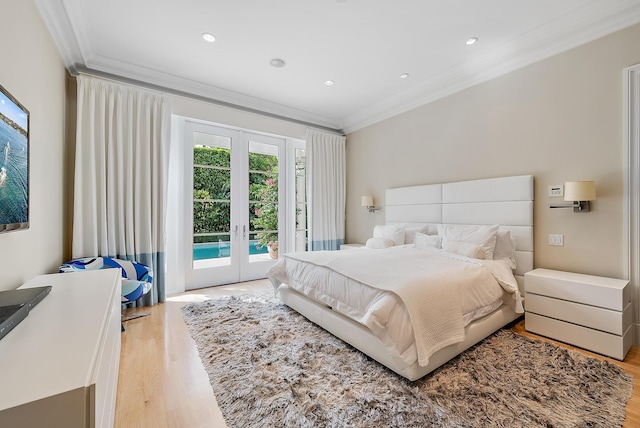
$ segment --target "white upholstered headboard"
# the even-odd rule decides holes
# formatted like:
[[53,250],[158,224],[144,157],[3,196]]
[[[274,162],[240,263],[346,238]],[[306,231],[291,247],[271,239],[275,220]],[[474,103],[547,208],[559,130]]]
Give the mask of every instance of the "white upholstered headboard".
[[523,274],[533,269],[533,200],[534,196],[533,175],[507,177],[440,184],[422,185],[390,189],[386,189],[386,224],[400,223],[413,226],[431,225],[430,233],[437,233],[436,224],[492,225],[499,224],[501,230],[509,230],[516,241],[516,254],[517,268],[514,272],[522,288]]

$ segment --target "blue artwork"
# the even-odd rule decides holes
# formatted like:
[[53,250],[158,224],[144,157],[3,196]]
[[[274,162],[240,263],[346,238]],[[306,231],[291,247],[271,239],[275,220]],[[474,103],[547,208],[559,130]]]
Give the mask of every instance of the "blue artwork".
[[29,178],[28,169],[28,123],[29,117],[27,111],[20,106],[4,93],[0,91],[0,231],[3,225],[15,225],[7,227],[11,229],[16,228],[15,224],[23,224],[28,223],[28,203],[29,191],[28,182]]

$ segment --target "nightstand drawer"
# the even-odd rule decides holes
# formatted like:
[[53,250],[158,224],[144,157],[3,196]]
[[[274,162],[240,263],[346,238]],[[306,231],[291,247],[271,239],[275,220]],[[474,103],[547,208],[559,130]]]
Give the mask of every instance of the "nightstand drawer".
[[631,330],[632,332],[631,324],[622,336],[615,335],[595,330],[566,322],[527,312],[525,316],[525,324],[526,330],[538,334],[615,358],[619,360],[623,360],[631,345],[632,339]]
[[631,289],[628,285],[629,281],[609,278],[543,269],[536,269],[525,274],[526,292],[584,304],[619,311],[623,311],[631,301]]
[[616,311],[557,299],[538,295],[527,292],[525,300],[527,311],[564,321],[621,336],[628,328],[631,324],[633,315],[632,310],[632,305],[629,303],[623,312]]

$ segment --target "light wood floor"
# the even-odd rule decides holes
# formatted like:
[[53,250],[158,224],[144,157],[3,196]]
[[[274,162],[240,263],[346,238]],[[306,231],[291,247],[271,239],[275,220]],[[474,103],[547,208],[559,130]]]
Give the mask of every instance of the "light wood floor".
[[[186,303],[205,300],[211,296],[231,295],[272,288],[267,279],[199,290],[169,297],[166,303],[147,308],[131,309],[130,313],[149,312],[150,316],[125,322],[126,331],[122,335],[122,346],[117,397],[115,426],[125,428],[151,427],[155,428],[172,427],[196,428],[201,427],[213,428],[226,426],[216,402],[206,373],[203,367],[196,348],[186,328],[180,309]],[[586,354],[613,362],[634,376],[633,397],[627,402],[627,414],[624,427],[640,427],[640,348],[633,346],[623,362],[582,351]],[[512,329],[518,333],[543,339],[524,330],[524,321],[519,321]],[[561,346],[577,349],[557,342]]]

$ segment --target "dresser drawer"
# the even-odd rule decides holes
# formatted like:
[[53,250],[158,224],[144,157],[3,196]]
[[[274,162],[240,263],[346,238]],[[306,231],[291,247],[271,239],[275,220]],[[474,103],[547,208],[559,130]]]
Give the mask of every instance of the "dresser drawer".
[[623,311],[631,301],[631,290],[627,280],[623,280],[544,269],[536,269],[525,274],[526,292],[584,304],[619,311]]
[[623,312],[615,311],[598,307],[581,304],[539,295],[527,292],[525,300],[527,311],[537,314],[576,324],[617,335],[622,336],[631,324],[633,315],[632,310],[632,306],[629,302]]
[[527,312],[525,316],[525,330],[541,335],[596,352],[619,360],[623,360],[631,345],[632,341],[631,326],[629,326],[622,336],[615,335],[566,322]]

